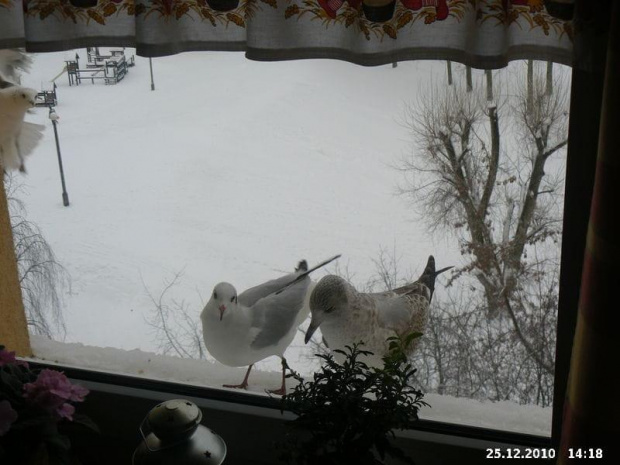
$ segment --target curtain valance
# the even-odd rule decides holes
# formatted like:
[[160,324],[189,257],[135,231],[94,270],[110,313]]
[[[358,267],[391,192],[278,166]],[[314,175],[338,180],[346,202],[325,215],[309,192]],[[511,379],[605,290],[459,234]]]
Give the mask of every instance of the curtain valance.
[[443,59],[457,61],[479,68],[498,68],[515,59],[532,58],[571,64],[573,30],[571,21],[559,18],[548,5],[569,2],[546,2],[541,0],[144,0],[0,0],[0,48],[24,47],[31,52],[46,52],[93,46],[120,46],[135,47],[139,55],[152,57],[199,50],[222,51],[244,51],[251,60],[282,60],[312,58],[336,58],[364,65],[376,65],[412,59]]

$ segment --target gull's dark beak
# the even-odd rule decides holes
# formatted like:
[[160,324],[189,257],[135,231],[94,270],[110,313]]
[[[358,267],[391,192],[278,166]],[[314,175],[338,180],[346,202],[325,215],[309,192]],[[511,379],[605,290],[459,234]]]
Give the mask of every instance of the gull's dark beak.
[[225,312],[226,308],[227,307],[223,304],[218,307],[218,308],[220,312],[220,321],[222,321],[224,312]]
[[307,344],[316,330],[317,330],[320,324],[319,322],[318,322],[313,318],[306,332],[304,340],[305,344]]

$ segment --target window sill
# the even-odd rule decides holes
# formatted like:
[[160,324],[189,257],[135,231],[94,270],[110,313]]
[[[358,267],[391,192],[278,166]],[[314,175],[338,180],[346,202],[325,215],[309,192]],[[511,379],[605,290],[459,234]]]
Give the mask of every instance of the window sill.
[[[280,373],[255,371],[250,379],[252,391],[245,391],[221,388],[222,383],[233,381],[243,376],[245,368],[230,368],[205,360],[191,360],[162,356],[139,351],[124,351],[119,349],[90,347],[79,344],[66,344],[34,336],[32,342],[35,358],[27,360],[33,364],[62,370],[70,377],[96,392],[108,395],[137,398],[153,401],[151,405],[175,397],[188,398],[204,409],[254,416],[281,422],[291,418],[290,414],[280,412],[280,399],[264,392],[264,388],[278,384]],[[502,443],[521,446],[546,447],[550,444],[550,434],[544,430],[550,425],[550,409],[506,403],[481,402],[428,393],[424,398],[431,405],[420,412],[421,418],[415,431],[400,431],[396,435],[404,440],[426,440],[457,445],[466,440],[469,447],[485,448],[488,444]],[[522,430],[526,423],[528,434],[513,426],[519,424]],[[476,418],[476,426],[466,423]],[[148,408],[141,413],[142,417],[148,412]]]
[[[280,412],[280,399],[235,391],[185,385],[173,382],[157,381],[123,375],[104,373],[69,367],[61,367],[69,378],[92,390],[80,411],[93,419],[102,430],[101,445],[111,441],[123,447],[116,453],[129,458],[140,440],[138,427],[150,409],[160,402],[175,398],[187,399],[197,404],[203,412],[203,423],[221,436],[226,441],[229,452],[226,464],[279,464],[275,443],[285,432],[284,422],[294,417],[288,412]],[[396,432],[396,444],[419,464],[428,465],[451,463],[483,463],[486,458],[488,449],[550,448],[550,438],[425,420],[420,420],[415,429]],[[58,365],[32,363],[37,366],[59,369]],[[539,463],[531,460],[527,463]]]

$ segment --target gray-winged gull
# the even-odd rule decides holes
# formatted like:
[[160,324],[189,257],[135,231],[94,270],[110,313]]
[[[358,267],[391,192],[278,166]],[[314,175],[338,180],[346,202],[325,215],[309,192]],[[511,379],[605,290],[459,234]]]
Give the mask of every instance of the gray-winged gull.
[[309,311],[304,302],[311,283],[309,274],[339,257],[338,255],[309,269],[305,260],[300,262],[295,272],[250,288],[238,295],[233,285],[226,282],[220,282],[214,288],[210,299],[201,314],[204,342],[209,353],[222,364],[235,367],[248,366],[244,379],[239,385],[223,385],[227,387],[247,389],[249,373],[254,363],[270,356],[279,356],[282,360],[282,383],[280,388],[269,392],[281,395],[285,394],[285,375],[286,361],[283,354],[294,338],[297,328],[308,316]]
[[[435,272],[435,259],[430,255],[425,270],[417,281],[394,290],[377,293],[360,293],[348,282],[339,276],[331,275],[324,276],[315,286],[310,296],[310,310],[312,314],[311,322],[305,337],[306,344],[316,330],[320,326],[324,341],[330,350],[341,349],[363,340],[363,350],[367,350],[375,354],[364,358],[365,363],[376,366],[382,366],[382,357],[387,354],[388,348],[387,338],[397,335],[401,336],[414,332],[423,332],[428,322],[429,306],[433,295],[436,277],[441,273],[450,269],[450,266]],[[415,350],[416,342],[410,346],[411,351]],[[341,359],[342,355],[334,354],[337,359]]]

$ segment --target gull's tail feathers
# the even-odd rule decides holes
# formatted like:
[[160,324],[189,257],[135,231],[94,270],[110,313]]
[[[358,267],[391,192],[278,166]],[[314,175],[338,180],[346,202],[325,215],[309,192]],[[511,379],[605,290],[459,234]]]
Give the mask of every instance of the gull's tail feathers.
[[399,295],[416,294],[426,295],[430,304],[434,292],[436,277],[440,274],[453,268],[453,266],[446,267],[439,270],[435,269],[435,258],[430,254],[425,268],[419,279],[414,282],[392,290],[392,291]]
[[438,275],[453,268],[453,266],[449,266],[436,271],[435,260],[432,254],[428,259],[427,264],[422,274],[417,282],[421,283],[428,287],[430,291],[430,301],[434,292],[435,284],[436,279]]

